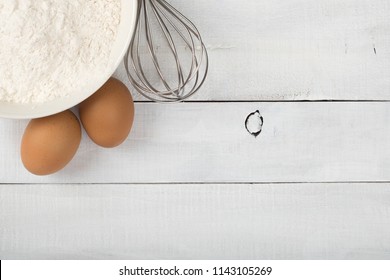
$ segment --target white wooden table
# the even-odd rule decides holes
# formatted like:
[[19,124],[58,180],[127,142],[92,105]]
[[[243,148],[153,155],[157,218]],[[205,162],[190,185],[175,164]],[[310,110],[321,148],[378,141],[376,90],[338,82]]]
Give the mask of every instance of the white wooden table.
[[[19,158],[19,145],[26,121],[0,120],[0,259],[168,259],[230,258],[303,259],[381,259],[390,258],[390,110],[390,2],[386,0],[245,0],[197,0],[190,4],[185,1],[170,1],[196,22],[206,41],[211,61],[209,78],[201,92],[189,102],[172,106],[149,103],[137,96],[135,125],[130,137],[123,146],[113,150],[98,149],[85,135],[80,150],[71,164],[60,173],[47,177],[35,177],[25,171]],[[264,119],[263,132],[256,138],[249,134],[245,126],[246,117],[258,109]],[[121,66],[115,75],[125,81],[124,71]]]

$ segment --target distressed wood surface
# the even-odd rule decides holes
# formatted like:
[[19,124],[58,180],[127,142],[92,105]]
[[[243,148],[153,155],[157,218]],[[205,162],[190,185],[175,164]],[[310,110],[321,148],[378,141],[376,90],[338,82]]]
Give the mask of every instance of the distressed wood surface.
[[[179,0],[171,0],[173,4],[195,22],[202,33],[210,54],[210,74],[204,89],[191,100],[317,100],[321,99],[352,100],[390,100],[390,2],[386,0],[346,0],[340,1],[318,0],[247,0],[243,1],[229,0],[199,0],[191,2]],[[116,76],[126,81],[123,66],[117,71]],[[162,61],[166,64],[167,59],[162,56]],[[163,52],[164,48],[160,48],[158,52]]]
[[[390,100],[390,2],[386,0],[346,0],[342,1],[304,0],[189,1],[169,0],[194,21],[202,33],[210,54],[210,74],[204,88],[190,103],[168,106],[140,102],[136,104],[136,118],[132,134],[122,147],[112,150],[97,148],[85,135],[80,149],[72,163],[60,173],[47,177],[34,177],[24,169],[19,158],[20,140],[27,121],[0,120],[0,259],[249,259],[388,259],[390,255],[390,125],[390,102],[257,102],[264,101],[336,100]],[[263,117],[263,130],[257,138],[249,134],[245,126],[248,115],[258,109]],[[256,130],[259,123],[251,117],[247,123],[249,130]],[[122,65],[114,75],[125,81],[125,72]]]
[[66,185],[36,186],[22,185],[0,186],[0,254],[1,258],[76,259],[260,259],[390,259],[390,184],[312,184],[234,185],[178,185],[172,186],[150,185]]
[[[134,128],[130,137],[121,147],[110,150],[97,147],[85,135],[77,155],[68,167],[58,174],[46,177],[37,177],[29,174],[23,167],[19,158],[19,144],[26,121],[0,120],[0,134],[2,138],[0,153],[5,160],[0,161],[0,183],[31,183],[35,182],[66,183],[161,183],[184,182],[326,182],[355,181],[390,181],[390,126],[390,103],[385,102],[355,103],[334,102],[306,103],[196,103],[176,105],[137,104]],[[263,132],[256,138],[247,132],[245,122],[248,115],[259,109],[264,119]]]

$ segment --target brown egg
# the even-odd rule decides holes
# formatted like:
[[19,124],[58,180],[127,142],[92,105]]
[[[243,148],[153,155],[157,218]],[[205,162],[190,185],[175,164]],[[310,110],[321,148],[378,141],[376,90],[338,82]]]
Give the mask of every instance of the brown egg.
[[26,128],[22,139],[21,148],[21,158],[23,163],[27,170],[36,175],[48,175],[57,172],[66,166],[74,156],[79,146],[81,139],[81,127],[77,118],[70,110],[47,117],[31,120]]
[[110,78],[96,93],[80,104],[79,109],[80,119],[88,135],[97,145],[108,148],[116,147],[126,140],[131,130],[134,118],[134,103],[127,87],[121,82],[114,78]]

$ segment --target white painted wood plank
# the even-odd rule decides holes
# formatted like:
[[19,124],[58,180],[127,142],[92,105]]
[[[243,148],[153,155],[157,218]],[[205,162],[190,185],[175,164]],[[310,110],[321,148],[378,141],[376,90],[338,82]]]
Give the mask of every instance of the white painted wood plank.
[[[79,151],[70,165],[60,173],[46,177],[37,177],[29,174],[23,167],[19,158],[19,145],[26,121],[0,120],[0,127],[0,183],[95,183],[214,182],[325,182],[356,181],[390,181],[390,103],[381,102],[359,103],[294,103],[271,103],[190,103],[173,106],[152,104],[137,104],[134,128],[130,138],[119,148],[108,150],[97,147],[85,135]],[[259,109],[264,117],[263,133],[256,139],[246,131],[244,124],[247,114]]]
[[[205,0],[189,1],[172,0],[171,2],[197,24],[207,44],[210,56],[210,74],[204,89],[193,99],[200,100],[314,100],[322,99],[355,100],[390,99],[390,2],[386,0],[346,0],[340,1],[318,0],[248,0],[244,1],[228,0]],[[125,73],[122,66],[115,75],[125,81]]]
[[22,185],[0,186],[0,259],[203,259],[388,259],[390,255],[390,184],[283,184],[278,185],[183,185],[170,186],[148,185],[98,185],[36,186]]

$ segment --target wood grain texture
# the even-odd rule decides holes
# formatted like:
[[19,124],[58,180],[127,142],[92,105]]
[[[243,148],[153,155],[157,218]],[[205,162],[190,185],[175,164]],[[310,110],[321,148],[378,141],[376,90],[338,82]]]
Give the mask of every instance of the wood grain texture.
[[[173,4],[196,23],[202,33],[210,55],[210,73],[206,85],[192,100],[316,100],[320,99],[349,100],[389,100],[390,94],[390,2],[386,0],[346,0],[340,1],[318,0],[246,0],[242,2],[234,0],[200,0],[193,2],[173,0]],[[169,60],[169,54],[165,55],[164,48],[159,48],[161,59],[164,64]],[[126,81],[124,68],[120,67],[115,75]]]
[[[1,142],[0,153],[5,160],[0,160],[0,182],[7,183],[160,183],[185,182],[326,182],[355,181],[390,181],[390,135],[389,131],[390,111],[390,103],[377,102],[365,103],[272,103],[196,103],[167,106],[152,104],[137,104],[134,128],[130,138],[119,148],[109,150],[97,147],[85,135],[80,148],[74,159],[66,169],[56,175],[45,177],[35,177],[24,170],[19,158],[19,143],[26,122],[0,120]],[[256,138],[249,134],[244,126],[246,117],[255,110],[260,110],[264,120],[263,132]]]
[[188,259],[386,259],[390,258],[390,184],[281,184],[277,185],[184,185],[165,186],[155,185],[66,185],[37,186],[22,185],[0,186],[0,259],[9,259]]
[[[78,154],[65,170],[50,177],[34,177],[24,169],[19,158],[20,140],[27,121],[0,120],[0,259],[302,259],[390,259],[390,102],[260,102],[256,101],[339,100],[390,100],[390,2],[386,0],[346,0],[340,1],[318,0],[245,0],[204,0],[190,1],[169,0],[196,23],[202,33],[210,54],[210,74],[204,87],[192,100],[196,102],[171,106],[143,103],[136,104],[136,117],[133,132],[123,146],[113,150],[97,148],[85,135]],[[263,132],[256,138],[248,133],[244,124],[248,114],[260,110],[264,119]],[[125,81],[125,72],[122,65],[114,75]],[[234,101],[229,103],[201,101]]]

